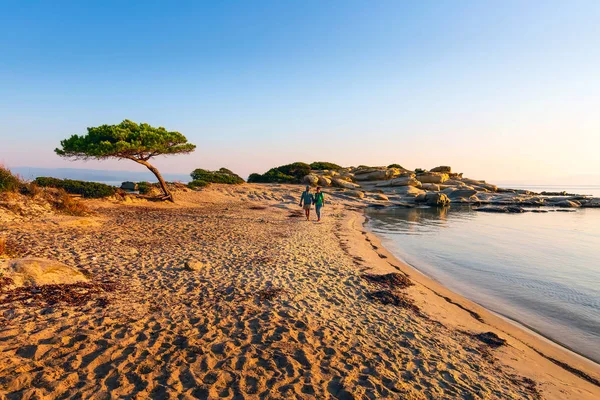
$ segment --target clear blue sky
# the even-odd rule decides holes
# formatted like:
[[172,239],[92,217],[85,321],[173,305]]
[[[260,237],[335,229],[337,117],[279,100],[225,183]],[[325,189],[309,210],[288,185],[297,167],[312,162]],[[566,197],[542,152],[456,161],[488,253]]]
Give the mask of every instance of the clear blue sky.
[[114,1],[5,1],[0,2],[0,161],[10,166],[85,167],[103,169],[138,169],[129,162],[93,162],[74,164],[56,157],[52,150],[68,135],[85,132],[85,127],[131,119],[180,131],[199,147],[193,155],[158,160],[157,165],[170,172],[188,172],[197,167],[214,168],[225,166],[245,174],[296,160],[328,160],[346,165],[399,163],[411,168],[449,164],[471,176],[492,180],[543,179],[600,172],[600,1],[224,1],[220,2]]

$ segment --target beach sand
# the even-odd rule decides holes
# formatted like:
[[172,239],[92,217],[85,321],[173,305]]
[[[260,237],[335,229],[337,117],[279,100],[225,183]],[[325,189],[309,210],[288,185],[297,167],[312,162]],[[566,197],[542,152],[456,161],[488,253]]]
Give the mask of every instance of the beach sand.
[[[246,185],[236,186],[214,185],[199,192],[176,193],[177,204],[138,201],[125,204],[99,200],[86,202],[95,213],[87,217],[52,216],[4,224],[2,234],[19,248],[20,256],[52,259],[80,269],[93,281],[115,289],[97,292],[85,301],[74,304],[46,304],[39,296],[34,300],[0,304],[0,394],[5,398],[229,398],[272,398],[509,399],[513,398],[600,399],[600,367],[512,324],[448,290],[399,261],[383,248],[377,238],[363,229],[364,216],[353,200],[328,194],[322,223],[306,222],[297,203],[302,188],[294,185]],[[397,273],[395,287],[369,279],[364,274]],[[507,342],[497,348],[481,340],[495,336],[477,336],[491,331]]]

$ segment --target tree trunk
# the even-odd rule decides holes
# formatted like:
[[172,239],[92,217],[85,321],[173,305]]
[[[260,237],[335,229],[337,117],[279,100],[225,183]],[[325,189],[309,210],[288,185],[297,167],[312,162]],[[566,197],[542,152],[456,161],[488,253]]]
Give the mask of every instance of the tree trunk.
[[145,166],[155,175],[158,180],[162,190],[164,192],[165,196],[165,200],[169,201],[174,202],[174,199],[172,194],[169,190],[163,178],[157,168],[156,168],[146,161],[142,160],[137,160],[135,161]]

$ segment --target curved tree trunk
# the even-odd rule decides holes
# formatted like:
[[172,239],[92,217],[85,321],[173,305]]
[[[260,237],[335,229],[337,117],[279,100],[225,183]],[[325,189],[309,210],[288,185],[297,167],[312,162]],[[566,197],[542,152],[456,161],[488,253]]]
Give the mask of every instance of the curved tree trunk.
[[163,178],[157,168],[156,168],[152,165],[146,161],[142,160],[137,160],[135,161],[145,166],[155,175],[158,180],[162,190],[165,195],[165,200],[169,201],[174,202],[174,199],[172,194],[169,190]]

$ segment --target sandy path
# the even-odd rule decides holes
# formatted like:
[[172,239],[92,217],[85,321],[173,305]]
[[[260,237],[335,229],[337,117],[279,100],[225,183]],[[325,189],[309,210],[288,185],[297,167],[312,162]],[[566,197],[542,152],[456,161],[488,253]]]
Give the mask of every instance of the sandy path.
[[[6,233],[25,247],[25,255],[49,258],[82,268],[96,279],[118,281],[119,291],[110,294],[107,306],[92,302],[83,307],[59,306],[43,308],[4,305],[0,311],[0,391],[8,398],[378,398],[537,398],[544,388],[531,382],[468,332],[472,325],[453,324],[439,316],[441,307],[429,312],[426,302],[430,295],[420,283],[397,293],[415,300],[421,311],[380,304],[369,299],[367,295],[382,288],[360,277],[368,269],[393,258],[382,258],[355,228],[361,217],[337,201],[325,208],[326,217],[321,225],[295,217],[291,210],[298,210],[288,188],[241,187],[217,188],[200,193],[181,194],[180,206],[151,205],[109,206],[97,202],[97,216],[90,220],[59,219],[9,227]],[[593,384],[574,392],[593,399]],[[185,261],[196,260],[199,270],[186,270]],[[439,300],[442,308],[450,304]]]

